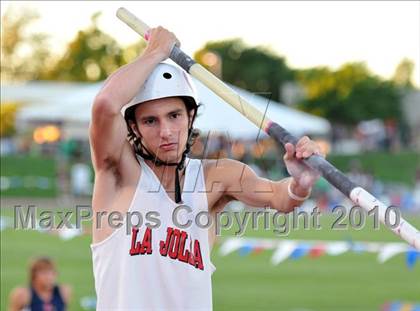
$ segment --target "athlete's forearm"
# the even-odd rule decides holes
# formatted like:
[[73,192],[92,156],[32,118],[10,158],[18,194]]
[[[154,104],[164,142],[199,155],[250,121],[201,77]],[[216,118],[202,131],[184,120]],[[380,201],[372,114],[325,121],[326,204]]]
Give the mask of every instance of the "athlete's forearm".
[[132,62],[123,66],[113,73],[105,82],[101,90],[95,98],[95,104],[110,106],[108,108],[118,114],[122,107],[130,101],[136,94],[141,86],[156,66],[162,59],[162,55],[157,53],[144,53],[137,58]]
[[271,208],[275,209],[281,212],[287,213],[291,212],[296,208],[302,205],[305,200],[296,200],[291,197],[288,192],[288,188],[290,183],[290,190],[295,197],[299,197],[304,198],[310,194],[311,190],[300,187],[292,177],[289,177],[276,182],[274,182],[275,191],[272,200]]

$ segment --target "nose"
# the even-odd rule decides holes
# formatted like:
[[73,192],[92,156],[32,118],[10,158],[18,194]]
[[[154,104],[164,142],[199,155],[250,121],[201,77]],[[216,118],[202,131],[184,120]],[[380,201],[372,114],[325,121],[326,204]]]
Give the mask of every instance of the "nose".
[[162,141],[166,141],[173,138],[172,137],[177,133],[174,133],[174,131],[168,123],[169,122],[161,122],[160,130],[159,135],[160,133],[160,138]]

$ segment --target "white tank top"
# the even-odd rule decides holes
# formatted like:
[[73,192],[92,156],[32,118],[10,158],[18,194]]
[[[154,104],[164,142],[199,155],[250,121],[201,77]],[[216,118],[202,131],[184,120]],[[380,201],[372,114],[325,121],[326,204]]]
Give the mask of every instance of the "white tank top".
[[[141,167],[141,173],[136,190],[128,211],[140,213],[143,217],[143,224],[138,230],[134,229],[127,236],[125,223],[104,240],[91,245],[97,302],[97,310],[212,310],[212,298],[211,275],[215,269],[210,260],[210,251],[208,235],[208,229],[203,229],[196,225],[194,218],[201,211],[207,212],[208,208],[203,169],[200,160],[187,158],[182,199],[184,204],[176,204],[168,195],[155,174],[142,158],[138,157]],[[172,220],[173,210],[180,205],[186,205],[192,209],[191,214],[184,210],[179,212],[177,218],[181,225],[192,219],[191,226],[183,229],[176,227]],[[150,211],[158,211],[161,224],[158,228],[148,229],[145,225],[145,214]],[[133,223],[137,222],[137,216],[132,216]],[[202,225],[206,219],[202,217]]]

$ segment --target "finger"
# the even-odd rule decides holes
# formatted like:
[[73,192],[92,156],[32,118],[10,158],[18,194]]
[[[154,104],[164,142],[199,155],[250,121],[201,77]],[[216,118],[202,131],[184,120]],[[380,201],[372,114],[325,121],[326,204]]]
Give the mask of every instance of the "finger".
[[296,150],[295,155],[297,159],[301,159],[302,157],[302,151],[297,149]]
[[293,158],[295,151],[295,147],[290,143],[286,143],[285,145],[286,153],[284,157],[285,160],[289,160],[293,159]]
[[318,150],[317,146],[311,145],[307,145],[309,146],[306,146],[302,152],[303,157],[305,158],[309,157],[314,154],[318,154]]
[[296,147],[299,147],[305,144],[310,141],[309,137],[307,136],[303,136],[298,142],[296,145]]
[[309,156],[310,154],[308,156],[308,150],[310,151],[311,149],[310,142],[305,142],[298,147],[296,147],[296,157],[300,159],[301,158],[303,158]]
[[290,143],[286,143],[285,146],[285,151],[286,151],[285,155],[285,159],[291,159],[293,156],[294,150],[294,146]]
[[313,154],[318,154],[319,152],[319,147],[314,143],[310,141],[306,143],[298,148],[297,147],[297,152],[301,153],[304,158],[311,156]]
[[306,150],[310,146],[310,142],[302,142],[302,143],[296,146],[296,152],[302,152]]
[[313,143],[309,142],[304,145],[303,144],[302,151],[302,156],[304,157],[308,157],[315,153],[316,147]]
[[157,38],[159,34],[159,29],[157,28],[150,28],[148,32],[149,34],[149,41],[150,41],[152,37]]
[[310,149],[308,150],[306,150],[302,152],[302,156],[303,158],[307,158],[316,153],[315,152],[315,151]]

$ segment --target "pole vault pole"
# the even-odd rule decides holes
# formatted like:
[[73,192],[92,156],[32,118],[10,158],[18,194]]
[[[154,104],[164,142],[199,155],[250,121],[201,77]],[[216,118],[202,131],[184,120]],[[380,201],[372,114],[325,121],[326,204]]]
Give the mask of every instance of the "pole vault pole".
[[[322,157],[318,155],[313,155],[303,160],[305,164],[316,170],[331,184],[345,195],[353,202],[367,211],[377,208],[378,217],[381,222],[396,234],[406,241],[416,249],[420,250],[420,232],[407,221],[395,213],[389,213],[387,206],[361,187],[355,184],[345,175]],[[298,140],[278,124],[274,122],[253,106],[219,79],[195,61],[176,46],[175,45],[170,54],[170,58],[187,72],[205,85],[259,128],[263,130],[278,143],[284,145],[288,143],[296,144]],[[117,17],[124,22],[144,38],[146,32],[151,28],[123,7],[117,10]]]

